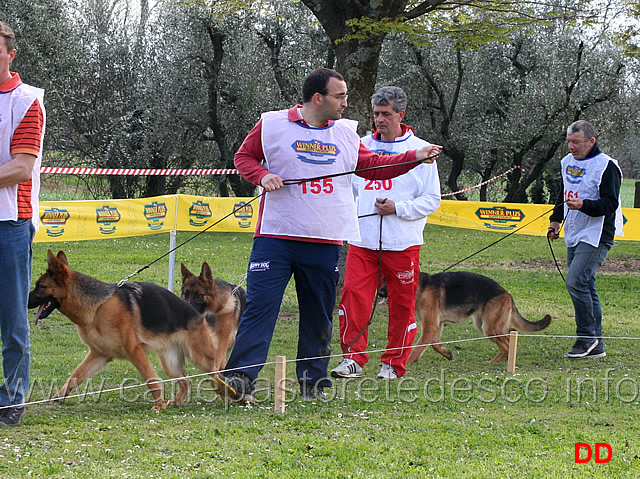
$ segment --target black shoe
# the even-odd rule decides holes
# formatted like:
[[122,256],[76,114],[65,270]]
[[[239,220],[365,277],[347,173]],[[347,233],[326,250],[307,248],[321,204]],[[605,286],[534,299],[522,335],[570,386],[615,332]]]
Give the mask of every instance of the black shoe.
[[594,359],[606,357],[606,353],[604,350],[604,346],[603,348],[602,343],[599,344],[599,345],[590,352],[583,358],[588,359]]
[[0,427],[5,426],[10,427],[14,427],[19,426],[26,414],[26,410],[24,406],[18,407],[6,407],[0,410]]
[[227,376],[214,375],[214,387],[216,391],[226,403],[235,402],[242,402],[251,404],[255,404],[255,399],[253,396],[253,386],[252,382],[248,376],[242,373],[237,373]]
[[328,402],[327,396],[322,386],[317,386],[312,383],[302,382],[304,383],[300,383],[300,387],[302,398],[306,400],[310,400],[314,402],[320,401],[321,402]]
[[[603,357],[606,355],[602,346],[599,349],[600,341],[597,339],[595,339],[587,342],[583,341],[576,341],[576,342],[570,351],[564,354],[564,358],[583,358],[588,357],[592,358]],[[593,353],[593,351],[597,351],[599,353]],[[600,356],[597,354],[601,354]]]

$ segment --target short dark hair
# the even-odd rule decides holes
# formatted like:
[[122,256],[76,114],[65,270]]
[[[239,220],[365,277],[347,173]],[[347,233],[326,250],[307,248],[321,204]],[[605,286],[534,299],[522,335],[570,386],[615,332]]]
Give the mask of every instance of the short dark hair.
[[330,78],[336,78],[341,81],[344,81],[343,76],[335,70],[327,68],[318,68],[309,73],[303,83],[302,89],[303,103],[309,102],[315,93],[319,93],[325,96],[328,92],[327,87]]
[[397,113],[406,109],[407,105],[407,97],[405,93],[401,88],[394,86],[386,86],[381,88],[372,95],[371,102],[373,107],[391,105],[394,111]]
[[567,129],[567,135],[571,134],[582,133],[585,140],[589,140],[591,137],[596,138],[596,134],[595,129],[590,123],[584,120],[578,120],[570,125]]
[[7,51],[9,52],[15,49],[15,36],[14,32],[10,26],[4,22],[0,21],[0,37],[4,37],[6,46],[7,46]]

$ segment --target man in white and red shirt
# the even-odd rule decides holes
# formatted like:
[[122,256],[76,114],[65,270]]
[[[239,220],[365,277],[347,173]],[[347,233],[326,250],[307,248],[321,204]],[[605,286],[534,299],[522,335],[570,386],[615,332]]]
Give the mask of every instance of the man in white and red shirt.
[[45,112],[42,104],[44,91],[22,83],[18,74],[10,71],[10,66],[16,54],[14,33],[8,25],[0,21],[0,271],[2,275],[0,282],[0,294],[3,304],[0,314],[0,330],[2,342],[2,363],[5,382],[0,387],[0,426],[19,426],[25,414],[24,399],[29,387],[30,350],[29,325],[27,315],[27,303],[31,280],[32,258],[31,243],[38,226],[38,209],[39,175],[45,120]]
[[[226,368],[232,372],[226,374],[220,390],[222,396],[234,400],[251,401],[255,382],[266,359],[284,291],[293,274],[300,309],[297,375],[303,397],[314,400],[326,398],[323,389],[332,385],[327,376],[332,330],[332,317],[339,273],[338,264],[342,240],[355,241],[360,238],[352,189],[352,174],[319,178],[371,167],[408,162],[412,163],[358,173],[363,177],[382,180],[403,174],[419,164],[420,160],[433,161],[442,148],[432,144],[395,156],[377,155],[362,145],[356,131],[357,122],[340,118],[347,105],[347,86],[342,76],[333,70],[322,68],[309,73],[302,86],[303,103],[290,109],[265,113],[248,135],[235,156],[235,166],[246,180],[262,187],[265,193],[261,198],[255,236],[247,275],[247,304],[241,319],[235,345]],[[308,179],[302,182],[285,182],[293,179]]]
[[[420,246],[424,243],[423,232],[428,216],[439,208],[441,197],[437,164],[433,163],[421,165],[394,179],[353,181],[358,199],[358,211],[361,240],[351,241],[346,261],[344,287],[339,311],[340,327],[340,340],[344,359],[330,374],[337,378],[361,377],[363,368],[369,358],[367,353],[368,325],[381,273],[387,282],[389,319],[387,348],[381,357],[382,367],[377,377],[381,379],[395,379],[405,374],[407,361],[417,330],[415,319],[415,300],[418,283]],[[363,144],[376,153],[390,155],[422,147],[429,143],[415,136],[412,129],[402,123],[406,113],[407,97],[400,87],[388,86],[380,89],[371,97],[376,131],[362,139]]]

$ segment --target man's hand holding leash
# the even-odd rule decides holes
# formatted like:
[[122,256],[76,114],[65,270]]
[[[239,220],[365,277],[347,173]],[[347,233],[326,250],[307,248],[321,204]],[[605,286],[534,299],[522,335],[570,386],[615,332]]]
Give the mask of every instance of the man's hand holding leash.
[[[547,235],[550,240],[555,240],[559,238],[559,234],[561,225],[559,222],[550,222]],[[565,201],[569,210],[580,210],[583,205],[583,200],[577,197],[571,198]]]
[[570,210],[579,210],[582,208],[583,204],[583,200],[579,198],[575,197],[575,198],[568,199],[566,202],[567,205]]
[[260,185],[263,187],[266,192],[274,191],[283,187],[284,183],[281,177],[275,174],[271,173],[267,173],[260,181]]
[[429,144],[422,147],[416,150],[416,160],[425,160],[422,162],[430,164],[437,160],[438,156],[442,150],[442,146],[438,145]]
[[549,226],[547,235],[550,240],[555,240],[559,238],[560,226],[561,226],[559,222],[551,222]]
[[376,201],[374,205],[376,209],[377,215],[388,215],[396,213],[395,204],[392,200],[385,198],[376,198]]

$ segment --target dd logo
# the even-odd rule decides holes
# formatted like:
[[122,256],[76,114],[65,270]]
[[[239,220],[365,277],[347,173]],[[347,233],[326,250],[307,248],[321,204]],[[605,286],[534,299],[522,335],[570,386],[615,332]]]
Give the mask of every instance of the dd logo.
[[[592,458],[594,454],[592,448],[589,444],[585,443],[575,443],[575,463],[588,463]],[[611,460],[613,455],[611,446],[607,443],[595,443],[594,447],[595,451],[595,463],[607,463]],[[580,449],[586,449],[587,453],[586,458],[580,458]],[[606,457],[601,457],[600,452],[601,448],[605,448],[608,452]]]

